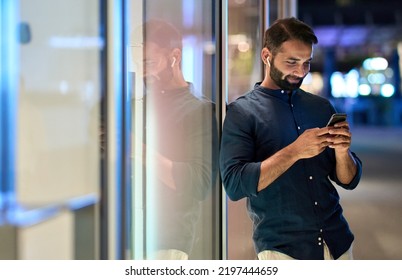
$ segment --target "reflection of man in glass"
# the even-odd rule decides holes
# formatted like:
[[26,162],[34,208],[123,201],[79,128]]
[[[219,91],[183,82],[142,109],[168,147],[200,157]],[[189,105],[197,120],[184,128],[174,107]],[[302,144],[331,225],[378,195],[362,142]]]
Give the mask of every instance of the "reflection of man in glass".
[[216,173],[212,157],[213,147],[212,131],[215,126],[213,122],[213,104],[204,98],[199,98],[194,95],[193,85],[185,80],[181,69],[182,59],[182,39],[180,33],[171,25],[162,21],[153,20],[146,23],[144,31],[145,42],[144,47],[144,71],[146,115],[145,119],[146,133],[145,147],[147,179],[146,186],[147,200],[146,204],[147,214],[147,258],[166,259],[188,259],[190,253],[194,243],[195,227],[199,217],[200,201],[205,199],[212,185]]

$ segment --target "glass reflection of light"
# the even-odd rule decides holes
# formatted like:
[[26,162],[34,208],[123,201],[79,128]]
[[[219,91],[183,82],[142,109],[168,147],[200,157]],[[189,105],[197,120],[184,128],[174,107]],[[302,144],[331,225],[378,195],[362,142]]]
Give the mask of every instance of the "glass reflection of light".
[[105,43],[103,39],[104,38],[99,37],[79,36],[72,37],[64,36],[54,36],[49,39],[49,43],[50,47],[54,48],[69,49],[101,49],[103,48]]
[[241,43],[246,42],[248,41],[247,36],[243,34],[238,34],[234,35],[229,35],[229,44],[232,45],[237,45]]
[[183,40],[184,42],[182,52],[182,62],[183,60],[182,67],[184,75],[186,75],[186,79],[190,81],[193,81],[194,73],[193,68],[194,70],[194,48],[195,40],[196,38],[189,36]]
[[194,23],[194,15],[193,11],[195,10],[195,5],[194,0],[185,0],[187,1],[182,1],[183,8],[182,12],[183,20],[183,24],[186,28],[190,29],[193,27]]
[[241,52],[247,52],[250,48],[250,47],[249,43],[245,42],[239,42],[238,45],[238,50]]
[[203,49],[206,55],[214,55],[216,51],[216,49],[215,45],[213,41],[208,41],[204,43],[204,45]]

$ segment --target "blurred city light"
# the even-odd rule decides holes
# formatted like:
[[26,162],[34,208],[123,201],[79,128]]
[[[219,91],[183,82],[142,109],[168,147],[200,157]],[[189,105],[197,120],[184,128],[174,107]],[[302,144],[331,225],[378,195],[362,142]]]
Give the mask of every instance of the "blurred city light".
[[381,86],[381,95],[384,97],[390,97],[394,95],[395,91],[395,87],[391,84],[385,84]]
[[352,98],[356,98],[359,96],[380,96],[388,98],[393,96],[395,92],[395,88],[392,84],[392,80],[395,72],[390,68],[388,68],[389,64],[385,58],[381,57],[372,57],[364,60],[359,70],[355,69],[350,70],[349,72],[345,74],[341,72],[334,72],[331,76],[330,80],[332,96],[336,98],[345,97]]
[[330,82],[332,90],[332,95],[335,97],[348,97],[355,98],[358,96],[359,88],[359,74],[357,70],[353,69],[346,74],[344,74],[340,72],[335,72],[331,75]]
[[388,65],[388,61],[384,58],[380,57],[376,57],[372,58],[367,58],[363,63],[363,68],[367,70],[376,70],[378,71],[387,69]]
[[320,95],[323,89],[324,84],[323,81],[323,77],[321,73],[317,72],[310,72],[304,79],[301,88],[306,91],[310,92],[317,95]]
[[371,94],[371,87],[367,84],[360,84],[359,87],[359,94],[363,96],[367,96]]

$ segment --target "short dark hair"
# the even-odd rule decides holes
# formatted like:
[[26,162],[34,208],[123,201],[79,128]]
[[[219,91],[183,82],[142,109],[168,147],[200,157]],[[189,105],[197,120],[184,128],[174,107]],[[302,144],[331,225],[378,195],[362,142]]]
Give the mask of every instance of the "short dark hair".
[[156,44],[162,48],[172,49],[177,48],[182,49],[182,38],[181,34],[177,28],[167,21],[155,19],[151,19],[145,23],[144,28],[144,41],[152,42]]
[[317,44],[318,40],[313,30],[310,26],[294,17],[290,17],[276,20],[265,32],[264,39],[264,43],[263,47],[267,48],[274,54],[276,54],[283,43],[290,40],[298,40],[310,45]]

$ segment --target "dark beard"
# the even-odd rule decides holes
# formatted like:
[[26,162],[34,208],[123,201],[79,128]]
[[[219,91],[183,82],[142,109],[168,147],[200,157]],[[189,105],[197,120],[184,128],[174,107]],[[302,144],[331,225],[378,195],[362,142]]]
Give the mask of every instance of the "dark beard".
[[172,68],[167,66],[167,67],[162,70],[162,71],[155,75],[149,75],[145,77],[144,78],[144,83],[146,87],[152,87],[162,89],[164,89],[169,82],[173,79],[173,72]]
[[288,82],[287,78],[292,76],[290,75],[285,76],[282,80],[282,78],[284,75],[279,69],[274,66],[274,62],[273,59],[271,64],[270,71],[270,76],[271,78],[275,83],[278,86],[282,89],[287,90],[294,90],[300,88],[301,85],[303,81],[304,77],[300,79],[301,80],[297,83],[292,83]]

